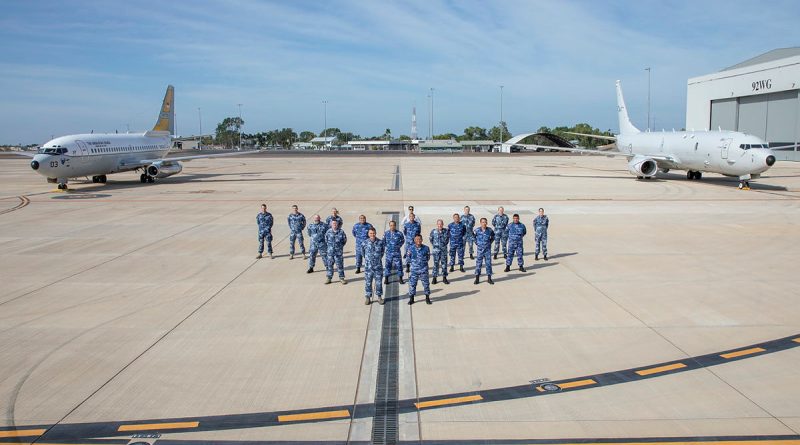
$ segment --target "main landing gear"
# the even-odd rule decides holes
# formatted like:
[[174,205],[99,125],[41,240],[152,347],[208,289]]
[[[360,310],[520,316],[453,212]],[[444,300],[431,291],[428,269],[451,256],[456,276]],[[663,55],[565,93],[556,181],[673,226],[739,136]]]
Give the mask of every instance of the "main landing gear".
[[57,188],[61,191],[68,191],[68,187],[66,183],[58,183]]
[[739,190],[751,190],[750,185],[748,180],[740,180],[738,187]]
[[690,180],[698,180],[702,179],[702,172],[694,171],[687,171],[687,179]]
[[154,179],[153,177],[143,173],[143,174],[140,175],[140,182],[143,183],[154,183]]
[[98,176],[93,176],[92,178],[92,182],[95,183],[106,183],[107,181],[107,176],[105,175],[100,175]]

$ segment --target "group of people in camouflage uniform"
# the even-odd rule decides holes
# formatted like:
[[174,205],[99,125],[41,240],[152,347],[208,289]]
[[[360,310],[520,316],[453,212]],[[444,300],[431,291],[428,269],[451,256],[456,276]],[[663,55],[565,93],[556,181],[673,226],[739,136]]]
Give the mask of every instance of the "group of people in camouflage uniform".
[[[479,227],[475,228],[476,220],[466,205],[463,214],[453,213],[451,222],[446,227],[440,218],[428,238],[430,246],[424,245],[421,222],[414,213],[414,206],[409,206],[408,213],[401,223],[401,231],[394,220],[389,222],[389,230],[385,231],[382,239],[377,237],[377,231],[362,214],[352,230],[355,243],[356,274],[360,274],[363,266],[365,278],[365,304],[371,304],[373,295],[384,305],[383,284],[389,284],[390,277],[396,273],[399,284],[404,284],[404,271],[409,274],[408,304],[414,304],[418,283],[422,283],[426,304],[431,304],[430,295],[429,262],[433,256],[432,284],[437,284],[441,274],[443,284],[449,284],[447,271],[453,272],[457,262],[460,271],[464,273],[464,259],[467,246],[470,259],[476,259],[474,284],[479,284],[482,271],[485,266],[488,284],[493,284],[492,253],[496,260],[501,249],[506,263],[505,272],[509,272],[515,256],[520,271],[525,273],[523,240],[528,231],[516,213],[510,221],[502,206],[492,220],[493,228],[489,227],[487,218],[479,218]],[[290,260],[295,256],[295,242],[299,244],[304,259],[308,258],[308,273],[313,273],[318,254],[326,270],[326,284],[331,284],[335,269],[342,284],[347,284],[344,272],[343,249],[347,242],[342,219],[335,207],[323,223],[319,215],[314,215],[312,223],[307,225],[305,217],[295,204],[287,219],[290,230]],[[262,258],[266,241],[268,254],[273,258],[272,237],[273,217],[268,211],[265,203],[257,217],[259,246],[257,259]],[[538,262],[540,252],[547,261],[547,235],[549,220],[541,207],[533,221],[535,246],[534,255]],[[307,258],[303,233],[305,228],[309,237],[309,249]]]

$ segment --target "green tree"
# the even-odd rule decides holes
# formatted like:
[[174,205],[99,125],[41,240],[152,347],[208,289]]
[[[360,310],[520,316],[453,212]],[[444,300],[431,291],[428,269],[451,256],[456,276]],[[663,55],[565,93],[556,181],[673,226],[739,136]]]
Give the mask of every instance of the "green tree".
[[309,131],[305,130],[307,131],[302,131],[299,135],[299,140],[303,142],[310,142],[313,138],[317,136],[314,132]]
[[443,133],[445,134],[434,135],[433,138],[435,140],[456,140],[458,136],[452,133]]
[[405,141],[409,141],[412,139],[407,135],[400,135],[399,138],[399,140]]
[[390,128],[386,128],[385,133],[384,131],[383,138],[386,139],[391,140],[392,137]]
[[228,148],[231,148],[239,143],[239,132],[244,123],[242,119],[238,117],[228,117],[216,126],[216,133],[215,142]]
[[475,126],[471,126],[464,129],[464,134],[458,138],[461,140],[485,140],[489,138],[486,129],[481,127]]
[[501,126],[495,126],[491,128],[488,134],[488,138],[494,141],[499,142],[504,142],[512,137],[512,133],[508,129],[506,122],[501,122]]

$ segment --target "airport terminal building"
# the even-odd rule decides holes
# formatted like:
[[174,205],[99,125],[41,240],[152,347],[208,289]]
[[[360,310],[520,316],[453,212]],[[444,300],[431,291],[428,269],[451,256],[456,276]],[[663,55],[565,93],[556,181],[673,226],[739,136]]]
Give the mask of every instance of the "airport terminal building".
[[800,161],[800,152],[796,149],[800,135],[800,99],[797,94],[800,89],[800,47],[773,50],[715,73],[688,79],[686,129],[734,130],[756,135],[768,141],[772,147],[794,144],[794,147],[774,151],[778,159]]

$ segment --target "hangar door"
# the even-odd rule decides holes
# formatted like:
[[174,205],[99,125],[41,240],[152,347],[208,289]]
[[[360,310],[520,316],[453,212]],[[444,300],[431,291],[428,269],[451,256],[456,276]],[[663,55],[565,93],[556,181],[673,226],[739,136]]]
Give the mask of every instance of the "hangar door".
[[711,121],[709,130],[715,131],[720,129],[725,130],[735,131],[737,123],[737,98],[731,98],[729,99],[713,100],[711,103]]
[[798,120],[798,108],[800,104],[797,90],[754,96],[739,97],[738,104],[737,130],[755,135],[764,139],[773,144],[781,142],[792,143],[797,140]]
[[800,104],[798,101],[798,91],[794,90],[770,94],[767,113],[767,125],[766,140],[773,144],[784,145],[797,141],[798,107]]

